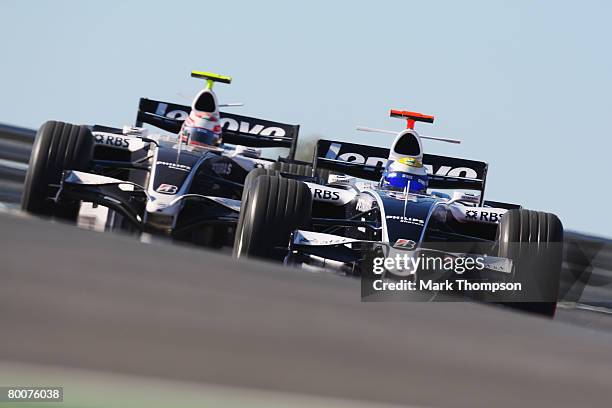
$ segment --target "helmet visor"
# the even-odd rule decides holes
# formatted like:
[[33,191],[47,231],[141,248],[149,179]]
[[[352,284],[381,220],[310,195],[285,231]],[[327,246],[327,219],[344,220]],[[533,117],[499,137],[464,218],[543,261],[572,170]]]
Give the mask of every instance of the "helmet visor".
[[192,127],[184,127],[184,134],[188,139],[188,143],[198,146],[217,146],[220,140],[220,136],[212,131],[207,129]]
[[382,187],[398,191],[406,191],[414,193],[422,193],[426,191],[428,182],[426,177],[402,172],[389,172],[384,174],[382,181]]

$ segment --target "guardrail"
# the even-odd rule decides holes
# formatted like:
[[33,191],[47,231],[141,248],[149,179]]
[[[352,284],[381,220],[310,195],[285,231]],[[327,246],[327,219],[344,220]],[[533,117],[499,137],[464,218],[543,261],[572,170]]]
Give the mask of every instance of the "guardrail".
[[4,124],[0,124],[0,202],[18,203],[20,199],[23,181],[25,176],[32,146],[35,137],[36,131],[29,129]]
[[3,124],[0,124],[0,159],[13,161],[21,163],[27,163],[29,159],[31,147],[33,143],[36,134],[35,130]]
[[566,230],[564,246],[564,261],[560,294],[560,298],[565,301],[578,302],[612,309],[612,240],[599,237],[590,236]]
[[[560,295],[561,299],[565,301],[585,303],[605,307],[612,308],[612,240],[566,231],[565,238],[564,263]],[[35,130],[0,124],[0,202],[18,203],[20,199],[23,181],[26,173],[32,144],[36,134]]]

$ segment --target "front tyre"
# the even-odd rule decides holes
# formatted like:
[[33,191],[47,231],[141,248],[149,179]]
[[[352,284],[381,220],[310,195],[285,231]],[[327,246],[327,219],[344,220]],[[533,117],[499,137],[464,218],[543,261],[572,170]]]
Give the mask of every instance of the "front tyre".
[[314,174],[312,165],[308,164],[297,163],[279,162],[275,162],[271,167],[271,169],[288,175],[292,175],[304,177],[310,177],[317,176],[319,184],[325,184],[329,178],[330,172],[325,169],[318,168]]
[[296,229],[307,226],[310,222],[311,217],[312,197],[307,185],[297,180],[289,179],[276,175],[261,175],[254,179],[249,189],[243,196],[239,220],[237,225],[233,252],[235,257],[255,257],[282,261],[286,254],[291,232]]
[[499,225],[496,239],[498,247],[498,256],[512,259],[514,263],[514,281],[522,283],[522,291],[518,295],[520,302],[504,302],[507,306],[533,313],[553,317],[556,310],[556,302],[558,297],[562,259],[563,227],[561,222],[556,215],[548,213],[522,209],[515,209],[505,213]]
[[74,221],[78,214],[80,202],[54,202],[54,196],[57,191],[64,170],[87,170],[93,153],[94,139],[89,128],[56,121],[48,121],[43,124],[38,131],[34,142],[25,179],[21,205],[23,211],[34,214],[61,218]]

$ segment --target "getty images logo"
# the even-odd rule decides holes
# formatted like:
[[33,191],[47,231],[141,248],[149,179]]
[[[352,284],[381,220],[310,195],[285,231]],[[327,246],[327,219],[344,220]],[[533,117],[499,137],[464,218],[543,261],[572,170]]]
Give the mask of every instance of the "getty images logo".
[[[285,130],[279,127],[272,126],[268,127],[260,124],[252,124],[246,121],[239,121],[234,118],[220,118],[220,123],[223,129],[240,133],[257,135],[282,137],[286,136]],[[155,114],[173,119],[184,121],[189,116],[189,112],[181,109],[177,109],[166,112],[168,105],[165,103],[159,103],[156,110]]]

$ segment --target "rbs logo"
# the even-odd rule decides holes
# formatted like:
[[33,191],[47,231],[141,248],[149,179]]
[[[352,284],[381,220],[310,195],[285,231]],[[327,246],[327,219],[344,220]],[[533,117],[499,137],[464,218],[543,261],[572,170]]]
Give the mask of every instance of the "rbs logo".
[[107,145],[115,147],[128,148],[129,144],[128,140],[125,138],[113,135],[108,135],[96,134],[94,140],[95,138],[95,143]]
[[340,195],[338,192],[334,191],[330,191],[321,189],[317,189],[315,188],[313,192],[313,198],[320,200],[322,200],[335,201],[340,200]]

